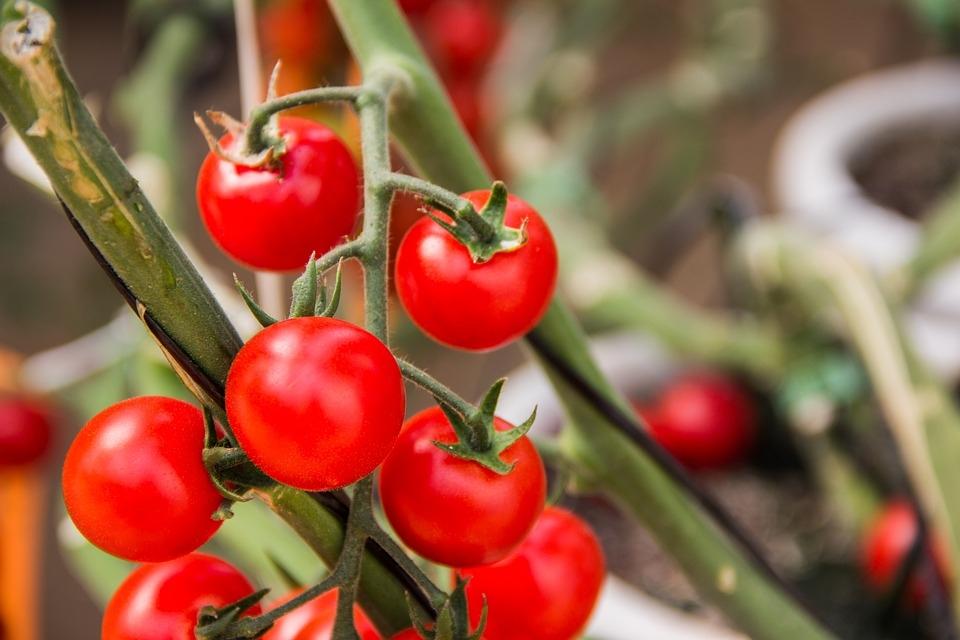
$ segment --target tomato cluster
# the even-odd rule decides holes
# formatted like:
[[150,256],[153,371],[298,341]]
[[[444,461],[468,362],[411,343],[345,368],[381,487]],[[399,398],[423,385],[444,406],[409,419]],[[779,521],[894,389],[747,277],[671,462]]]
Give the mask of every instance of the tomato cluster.
[[757,421],[756,410],[750,396],[732,380],[717,374],[697,373],[682,376],[671,382],[659,395],[654,404],[637,405],[638,412],[649,428],[651,436],[676,459],[690,469],[700,470],[728,468],[742,462],[750,453],[756,439]]

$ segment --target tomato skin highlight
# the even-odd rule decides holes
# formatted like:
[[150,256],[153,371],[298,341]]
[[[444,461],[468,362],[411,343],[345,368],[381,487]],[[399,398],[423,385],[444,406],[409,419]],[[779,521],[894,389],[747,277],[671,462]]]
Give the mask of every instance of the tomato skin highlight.
[[226,386],[226,407],[229,420],[242,448],[257,467],[279,482],[307,490],[328,490],[349,485],[372,472],[388,454],[400,431],[406,402],[401,374],[393,354],[375,337],[358,326],[333,318],[307,317],[284,320],[262,330],[242,347],[229,370]]
[[[263,637],[263,640],[327,640],[331,637],[335,620],[338,590],[335,589],[324,593],[305,604],[280,617]],[[380,640],[381,636],[377,632],[372,623],[360,607],[355,605],[354,610],[354,622],[361,640]],[[273,604],[272,609],[301,594],[305,589],[298,589],[288,594]]]
[[656,405],[643,413],[654,439],[686,467],[696,470],[729,468],[743,462],[750,453],[756,438],[756,412],[750,397],[732,381],[722,376],[710,374],[694,374],[681,377],[675,381],[664,391]]
[[0,396],[0,467],[14,467],[26,465],[39,461],[49,450],[53,432],[52,419],[48,408],[33,400],[15,396]]
[[[286,150],[280,159],[281,166],[278,171],[240,167],[209,152],[202,165],[197,180],[197,199],[204,223],[215,243],[234,259],[252,268],[279,271],[302,269],[312,253],[320,255],[339,243],[354,230],[359,210],[360,180],[356,164],[347,147],[329,128],[309,120],[293,117],[280,117],[279,126],[286,143]],[[235,144],[229,133],[221,139],[221,146],[228,148]]]
[[[414,323],[435,340],[452,347],[473,351],[483,351],[498,348],[524,335],[536,325],[548,307],[556,284],[558,263],[555,243],[547,225],[533,207],[510,194],[505,217],[507,227],[517,228],[527,219],[527,242],[515,251],[495,254],[488,262],[474,263],[467,249],[434,221],[425,217],[413,225],[399,244],[396,261],[396,287],[400,301]],[[462,194],[479,210],[487,201],[490,191],[482,190]]]
[[[400,539],[418,554],[434,562],[456,567],[490,564],[502,559],[519,545],[532,528],[544,507],[546,492],[546,478],[543,464],[532,442],[525,435],[501,454],[503,461],[516,465],[510,473],[501,475],[475,462],[456,457],[435,446],[434,442],[456,443],[457,438],[447,418],[437,406],[416,414],[405,423],[396,444],[382,466],[379,483],[384,512]],[[514,426],[497,417],[494,428],[503,432]]]
[[182,401],[165,397],[148,396],[132,398],[115,404],[96,415],[82,428],[68,451],[63,470],[63,494],[68,513],[79,530],[90,542],[113,555],[133,561],[158,562],[173,559],[195,550],[212,536],[222,523],[211,518],[222,501],[203,464],[204,426],[201,410]]
[[469,581],[466,587],[471,623],[479,624],[484,594],[488,605],[488,623],[483,635],[486,640],[569,640],[577,636],[587,623],[600,593],[605,574],[603,554],[595,535],[585,523],[567,511],[553,507],[546,509],[526,540],[506,559],[492,565],[461,570],[460,574]]
[[[124,581],[112,597],[106,608],[102,624],[102,640],[193,640],[199,609],[206,605],[221,607],[252,594],[255,590],[248,580],[234,567],[221,559],[201,553],[193,553],[168,562],[144,565],[134,570]],[[254,604],[243,616],[259,615],[261,606]]]

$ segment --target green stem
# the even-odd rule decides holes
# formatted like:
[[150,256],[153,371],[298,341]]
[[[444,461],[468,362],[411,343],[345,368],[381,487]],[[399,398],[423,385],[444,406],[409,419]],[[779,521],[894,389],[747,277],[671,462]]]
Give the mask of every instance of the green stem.
[[463,416],[471,416],[477,411],[476,407],[465,400],[451,389],[416,366],[399,358],[397,362],[404,377],[435,397],[440,399],[455,409]]
[[163,206],[157,206],[161,215],[173,227],[178,221],[172,215],[181,210],[183,187],[183,175],[174,169],[182,165],[180,140],[182,133],[177,125],[179,100],[208,34],[202,22],[197,16],[184,13],[172,15],[160,26],[139,63],[115,94],[113,102],[131,132],[132,146],[139,153],[151,154],[162,162],[170,188]]
[[[721,607],[737,623],[755,638],[824,638],[830,636],[726,537],[652,461],[630,444],[604,416],[565,387],[547,367],[573,420],[568,432],[577,460],[649,526],[666,549],[676,557],[703,594]],[[457,121],[442,88],[394,3],[388,0],[331,0],[331,6],[351,49],[366,73],[393,65],[409,76],[409,85],[397,95],[390,121],[397,140],[421,175],[453,191],[461,192],[490,185],[491,177]],[[600,374],[587,351],[585,339],[569,312],[556,301],[535,331],[567,363],[614,402],[627,406]]]
[[[49,178],[54,189],[68,210],[73,224],[104,265],[111,270],[124,289],[123,293],[152,331],[188,385],[202,397],[216,396],[223,384],[229,364],[242,343],[215,299],[94,121],[63,66],[53,42],[55,27],[48,13],[24,4],[27,15],[23,20],[11,20],[3,24],[0,43],[0,109]],[[199,387],[184,371],[194,366],[209,383]],[[186,359],[169,355],[174,344]]]
[[270,144],[270,140],[265,140],[264,129],[268,124],[272,116],[282,111],[303,106],[327,102],[355,102],[362,90],[358,87],[321,87],[295,92],[274,98],[262,103],[253,109],[248,116],[246,136],[247,151],[254,154],[260,152]]
[[403,191],[422,196],[426,200],[454,213],[457,217],[461,217],[467,210],[473,210],[473,205],[459,195],[425,180],[402,173],[390,173],[383,182],[384,185],[396,191]]

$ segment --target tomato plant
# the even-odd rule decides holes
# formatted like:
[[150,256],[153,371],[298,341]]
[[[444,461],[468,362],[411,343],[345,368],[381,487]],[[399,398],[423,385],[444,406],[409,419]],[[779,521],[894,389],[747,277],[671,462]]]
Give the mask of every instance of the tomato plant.
[[599,595],[605,573],[603,553],[595,536],[588,526],[573,514],[558,508],[547,508],[525,541],[505,559],[496,564],[460,570],[460,574],[469,580],[466,589],[473,625],[479,622],[484,596],[488,607],[488,622],[483,634],[487,640],[568,640],[576,636],[586,624]]
[[[453,443],[458,439],[443,411],[435,407],[418,413],[405,423],[395,446],[383,464],[380,476],[380,490],[385,514],[399,537],[415,552],[434,562],[459,567],[493,563],[503,558],[518,545],[532,528],[545,504],[546,480],[543,465],[535,448],[527,437],[523,436],[502,453],[503,461],[514,466],[508,473],[500,474],[474,461],[457,457],[436,446],[434,442]],[[496,418],[495,426],[498,431],[507,431],[514,426]]]
[[749,454],[756,437],[756,413],[751,398],[732,381],[719,375],[695,374],[682,377],[674,381],[662,392],[657,403],[644,409],[642,414],[648,425],[653,438],[679,461],[691,469],[714,469],[728,467],[743,461]]
[[[263,637],[264,640],[329,640],[332,635],[338,597],[338,590],[331,590],[309,601],[305,604],[279,618]],[[379,640],[380,636],[365,614],[359,606],[354,606],[354,621],[361,640]],[[303,589],[297,589],[274,603],[274,607],[278,606],[302,593]]]
[[10,395],[11,396],[0,396],[0,467],[20,466],[33,463],[41,459],[49,449],[53,431],[49,409],[36,401],[22,397]]
[[[209,605],[219,607],[232,603],[252,594],[255,589],[241,572],[225,561],[207,554],[193,553],[171,561],[140,566],[127,577],[111,598],[105,610],[102,625],[102,640],[194,640],[200,607]],[[247,616],[260,614],[260,605],[254,605],[242,614]]]
[[[343,240],[354,228],[359,210],[359,178],[356,165],[346,145],[327,127],[306,119],[281,116],[278,128],[285,144],[276,166],[255,167],[239,166],[211,151],[203,162],[197,181],[197,199],[205,226],[218,246],[237,261],[258,269],[281,271],[302,269],[312,253],[321,254]],[[233,150],[241,143],[228,134],[219,141],[222,149]]]
[[[547,309],[555,287],[558,266],[556,248],[549,228],[537,212],[520,198],[509,195],[503,221],[508,228],[519,229],[525,224],[526,240],[520,246],[496,253],[486,261],[476,262],[467,247],[433,219],[425,218],[414,224],[401,241],[396,258],[396,285],[399,298],[410,317],[422,330],[441,343],[467,350],[488,350],[498,348],[520,337],[532,329]],[[481,210],[491,201],[492,190],[467,192],[463,197]],[[450,220],[443,212],[435,211],[434,215],[443,220]]]
[[68,513],[80,532],[91,542],[109,553],[129,560],[154,562],[172,559],[194,550],[209,539],[222,523],[211,518],[223,500],[211,481],[202,460],[205,432],[202,412],[185,402],[171,398],[146,396],[122,401],[97,414],[81,429],[68,451],[63,468],[63,494]]
[[401,374],[392,353],[370,333],[352,324],[330,317],[291,318],[263,329],[242,347],[229,371],[226,386],[226,403],[228,418],[244,451],[261,470],[282,483],[309,490],[327,490],[348,485],[369,474],[381,463],[394,444],[403,420],[405,398]]

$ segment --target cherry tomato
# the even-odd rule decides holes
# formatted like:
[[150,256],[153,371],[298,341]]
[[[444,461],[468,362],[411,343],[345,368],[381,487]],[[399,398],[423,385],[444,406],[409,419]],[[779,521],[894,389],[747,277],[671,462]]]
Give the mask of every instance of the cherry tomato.
[[9,467],[29,464],[37,461],[45,455],[50,446],[52,430],[51,417],[47,408],[35,401],[22,397],[8,396],[0,396],[0,467]]
[[[296,117],[280,117],[279,127],[287,145],[277,170],[240,167],[209,152],[200,170],[197,185],[198,203],[205,225],[218,246],[239,262],[258,269],[283,271],[303,268],[312,253],[323,254],[353,231],[357,218],[359,202],[359,177],[356,165],[347,147],[330,129],[318,123]],[[220,141],[222,147],[229,148],[234,144],[232,136],[226,134]]]
[[[502,559],[518,546],[534,525],[544,506],[546,491],[545,470],[536,449],[527,437],[522,437],[501,454],[503,460],[516,466],[509,473],[501,475],[475,462],[456,457],[435,446],[434,442],[454,443],[458,440],[448,419],[437,406],[416,414],[406,422],[395,446],[383,464],[379,481],[384,512],[400,539],[418,554],[431,561],[457,567],[489,564]],[[502,432],[514,426],[498,418],[494,427]]]
[[[263,636],[263,640],[330,640],[335,621],[338,590],[331,590],[286,614],[277,620],[268,632]],[[380,636],[367,616],[359,607],[354,606],[354,622],[361,640],[380,640]],[[273,608],[277,607],[300,594],[304,590],[298,589],[288,594],[274,604]]]
[[[461,349],[479,351],[498,348],[522,336],[535,326],[549,305],[557,279],[557,251],[549,228],[537,212],[520,198],[510,195],[504,222],[511,228],[519,228],[523,220],[527,220],[527,242],[515,251],[497,253],[487,262],[475,263],[464,246],[434,221],[425,217],[412,226],[398,248],[396,263],[396,286],[401,303],[413,321],[425,332],[440,342]],[[479,210],[487,201],[490,191],[482,190],[464,194]]]
[[[905,558],[912,546],[917,533],[917,523],[912,506],[906,500],[898,499],[890,502],[885,506],[868,528],[862,547],[862,566],[866,581],[877,593],[883,593],[890,588]],[[919,606],[926,596],[927,587],[916,573],[911,576],[907,589],[908,604],[915,607]],[[934,562],[940,581],[944,580],[946,562],[945,551],[935,538],[931,538],[929,547],[933,553]]]
[[756,420],[755,409],[749,396],[733,382],[718,375],[696,374],[682,377],[671,384],[662,394],[657,405],[644,414],[654,439],[684,465],[692,469],[716,469],[732,466],[743,461],[748,456],[756,437]]
[[400,632],[393,636],[392,636],[390,640],[422,640],[422,639],[418,632],[414,628],[410,628]]
[[502,29],[502,20],[486,0],[446,0],[434,4],[425,16],[424,28],[427,46],[443,72],[448,76],[477,74],[488,64],[500,40]]
[[191,405],[176,399],[161,397],[137,397],[115,404],[93,417],[79,433],[68,451],[63,470],[63,492],[67,510],[78,529],[90,542],[111,554],[134,561],[153,562],[169,560],[193,551],[209,539],[221,524],[210,517],[221,504],[221,497],[212,483],[202,461],[204,427],[202,413]]
[[401,426],[405,407],[404,387],[398,365],[385,345],[368,332],[352,324],[334,318],[310,317],[281,321],[259,332],[240,350],[231,367],[226,384],[226,410],[240,444],[255,465],[279,482],[307,490],[328,490],[353,483],[373,471],[390,452]]
[[466,131],[474,142],[481,142],[485,124],[485,120],[479,88],[476,82],[468,79],[459,79],[445,83],[447,90],[454,108]]
[[[102,640],[194,640],[199,610],[204,606],[222,607],[252,594],[254,589],[247,579],[234,567],[221,559],[201,553],[193,553],[168,562],[141,566],[129,575],[114,594],[106,608],[102,624]],[[260,614],[260,605],[255,605],[242,614],[246,616]]]
[[461,575],[469,580],[466,589],[472,625],[479,624],[484,594],[488,604],[488,620],[484,635],[485,640],[568,640],[577,636],[586,624],[598,598],[605,574],[603,554],[596,537],[587,525],[571,513],[557,508],[547,508],[526,540],[507,558],[493,565],[462,570]]

